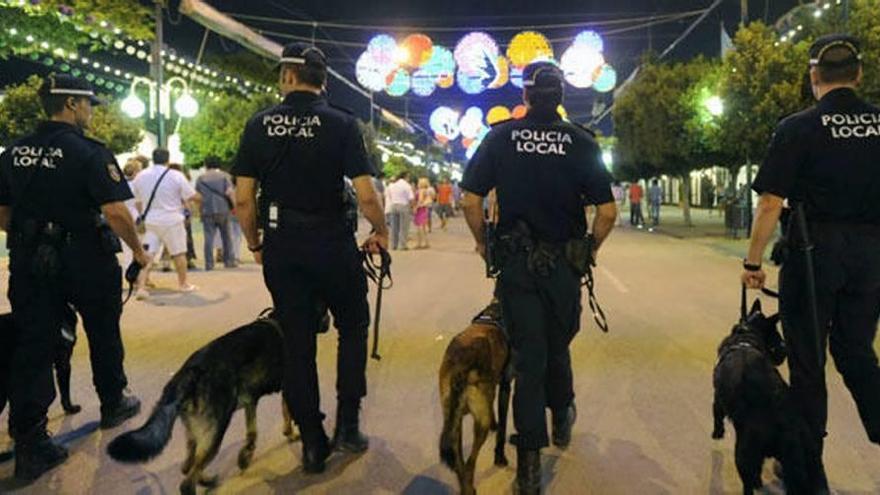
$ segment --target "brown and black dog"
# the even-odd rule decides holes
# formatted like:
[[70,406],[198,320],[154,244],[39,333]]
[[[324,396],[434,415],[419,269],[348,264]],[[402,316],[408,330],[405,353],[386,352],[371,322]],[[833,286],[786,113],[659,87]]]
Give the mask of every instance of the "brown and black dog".
[[[501,466],[508,464],[504,453],[508,405],[510,395],[509,344],[501,323],[501,304],[496,300],[480,313],[465,330],[452,339],[446,350],[439,374],[439,383],[444,422],[440,443],[440,455],[442,462],[455,471],[463,494],[475,494],[474,473],[477,456],[490,431],[496,429],[495,464]],[[462,421],[467,414],[472,415],[474,427],[474,443],[469,457],[465,462],[462,445]],[[498,400],[498,422],[493,409],[496,390],[500,390]]]

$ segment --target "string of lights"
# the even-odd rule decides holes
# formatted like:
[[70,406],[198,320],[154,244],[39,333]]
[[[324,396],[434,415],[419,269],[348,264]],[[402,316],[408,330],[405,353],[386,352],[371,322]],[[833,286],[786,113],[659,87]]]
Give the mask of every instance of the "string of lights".
[[[776,26],[782,32],[780,40],[774,44],[778,47],[781,43],[794,42],[798,35],[804,31],[804,25],[800,24],[792,25],[792,16],[784,16]],[[800,7],[800,9],[812,9],[812,17],[816,19],[820,19],[834,6],[838,6],[842,5],[842,0],[835,0],[833,1],[818,1],[813,4]]]

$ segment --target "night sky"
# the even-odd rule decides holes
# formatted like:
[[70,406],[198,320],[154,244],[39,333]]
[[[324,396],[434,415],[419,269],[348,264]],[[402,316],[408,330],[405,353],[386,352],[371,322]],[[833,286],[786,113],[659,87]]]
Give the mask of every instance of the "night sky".
[[[698,10],[709,6],[714,0],[554,0],[550,1],[496,0],[491,1],[457,0],[371,0],[209,0],[210,4],[225,13],[255,15],[281,19],[347,23],[368,26],[384,25],[423,28],[419,31],[404,29],[389,33],[403,35],[422,31],[438,43],[454,48],[458,39],[475,27],[483,27],[504,47],[518,30],[502,29],[521,26],[604,21]],[[510,107],[520,102],[521,94],[517,87],[507,86],[475,96],[467,95],[454,86],[426,98],[415,96],[396,98],[379,94],[375,102],[401,115],[407,112],[411,119],[425,127],[431,111],[441,104],[463,109],[472,104],[486,109],[498,103]],[[661,52],[697,18],[696,17],[605,36],[605,58],[617,69],[620,80],[625,79],[637,64],[642,53],[651,48]],[[722,22],[732,34],[740,18],[740,0],[723,0],[722,4],[671,54],[670,58],[685,59],[700,53],[717,57],[720,49],[720,26]],[[366,44],[374,34],[384,32],[373,28],[349,29],[322,27],[314,32],[320,47],[327,53],[331,65],[351,80],[355,80],[355,61],[364,48],[350,45]],[[166,17],[166,43],[179,53],[193,59],[198,51],[204,28],[185,17],[179,19],[176,10],[179,0],[171,0],[172,14]],[[601,95],[592,90],[578,90],[568,86],[565,105],[575,121],[588,121],[596,97],[609,104],[611,95]],[[369,114],[368,100],[332,79],[329,90],[332,99],[365,119]],[[750,18],[773,20],[797,4],[797,0],[750,0]],[[313,34],[312,28],[251,20],[242,20],[251,27],[310,38]],[[214,55],[242,50],[237,44],[211,35],[206,50]],[[2,74],[3,83],[24,78],[29,72],[46,70],[34,64],[10,64],[15,70]],[[539,29],[550,39],[572,37],[584,28]],[[568,46],[568,42],[553,43],[557,56]],[[461,28],[456,31],[431,31],[430,27]],[[601,33],[619,26],[590,28]],[[603,122],[602,129],[610,132],[609,122]],[[286,39],[275,37],[276,41],[284,43]]]

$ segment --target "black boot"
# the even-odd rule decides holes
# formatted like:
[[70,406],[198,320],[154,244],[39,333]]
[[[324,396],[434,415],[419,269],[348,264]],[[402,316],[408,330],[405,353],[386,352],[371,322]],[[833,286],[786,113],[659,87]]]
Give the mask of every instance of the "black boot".
[[540,451],[536,449],[530,450],[517,447],[517,495],[539,495],[541,492],[541,470]]
[[110,404],[102,404],[101,409],[101,418],[100,427],[103,429],[109,429],[120,425],[127,420],[135,416],[140,412],[141,403],[137,397],[122,394],[119,399]]
[[305,472],[312,474],[322,473],[326,468],[326,461],[331,452],[328,440],[322,426],[315,427],[310,427],[306,428],[300,427],[303,446],[303,452],[302,461]]
[[333,440],[333,445],[334,449],[345,452],[354,453],[361,453],[366,451],[369,447],[369,439],[361,433],[359,429],[359,406],[347,407],[340,406],[337,411],[336,423]]
[[577,417],[576,405],[572,403],[558,412],[553,410],[552,433],[552,443],[556,446],[563,449],[570,445],[572,433],[572,429]]
[[14,472],[15,478],[22,481],[31,482],[39,478],[43,474],[64,462],[68,456],[67,449],[53,442],[44,431],[38,438],[24,442],[16,442],[15,449],[15,467]]

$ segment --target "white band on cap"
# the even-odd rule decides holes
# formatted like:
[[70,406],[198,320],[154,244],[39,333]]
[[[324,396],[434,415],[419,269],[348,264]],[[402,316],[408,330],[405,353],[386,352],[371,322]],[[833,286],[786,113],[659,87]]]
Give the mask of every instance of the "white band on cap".
[[70,89],[56,88],[54,89],[50,89],[49,92],[51,94],[63,94],[67,95],[88,96],[95,96],[94,92],[89,90]]
[[280,61],[280,63],[300,64],[304,64],[306,63],[306,59],[301,57],[282,57]]

